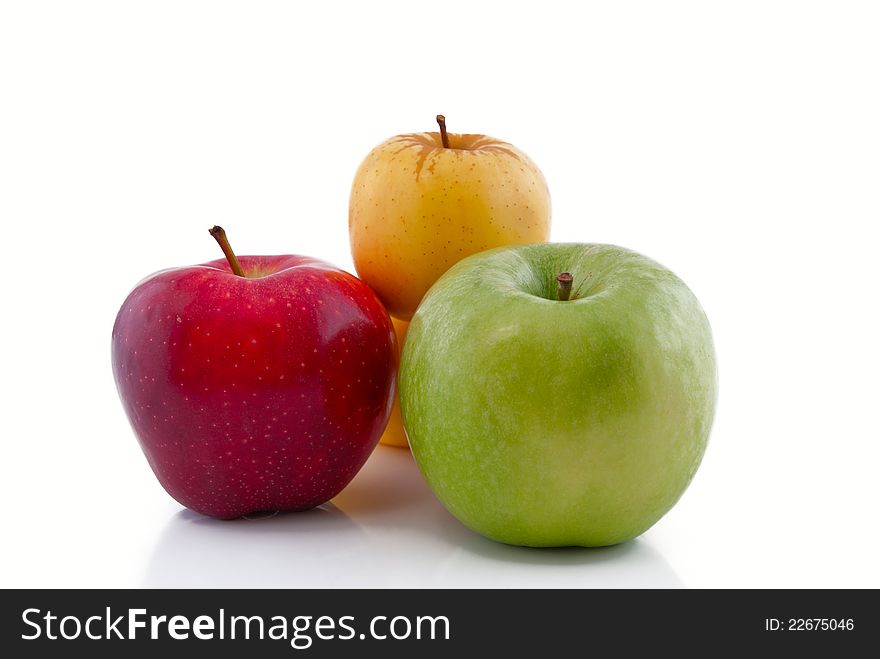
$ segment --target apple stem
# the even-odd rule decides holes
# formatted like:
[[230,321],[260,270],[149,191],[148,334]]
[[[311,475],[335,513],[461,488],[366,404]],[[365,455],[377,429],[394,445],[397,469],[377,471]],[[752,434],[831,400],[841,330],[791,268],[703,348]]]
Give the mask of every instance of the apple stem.
[[222,227],[215,225],[209,231],[210,235],[214,238],[220,246],[234,274],[241,277],[246,277],[235,254],[232,249],[227,237],[225,231]]
[[440,128],[440,132],[442,144],[443,148],[450,148],[450,147],[444,115],[438,115],[436,116],[436,120]]
[[557,301],[568,301],[570,298],[573,281],[573,277],[571,273],[567,272],[562,272],[555,277],[557,284]]

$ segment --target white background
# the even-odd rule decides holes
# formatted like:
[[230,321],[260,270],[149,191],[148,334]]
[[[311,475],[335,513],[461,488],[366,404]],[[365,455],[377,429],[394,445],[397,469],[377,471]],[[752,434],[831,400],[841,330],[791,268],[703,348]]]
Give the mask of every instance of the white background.
[[[880,192],[880,10],[870,2],[431,2],[4,2],[0,11],[0,208],[2,444],[0,586],[491,586],[880,587],[878,514],[880,465],[877,253]],[[432,129],[436,113],[446,113],[451,131],[483,132],[508,140],[529,153],[548,178],[554,205],[553,240],[619,243],[647,254],[676,271],[699,296],[714,327],[720,369],[720,398],[714,431],[702,468],[678,506],[639,540],[608,550],[532,550],[496,545],[463,529],[430,495],[406,451],[380,448],[349,488],[322,510],[255,521],[215,522],[184,511],[158,486],[127,424],[112,381],[108,343],[115,313],[131,286],[153,270],[218,258],[206,228],[222,223],[239,253],[304,253],[351,268],[347,234],[348,191],[356,166],[373,145],[396,133]]]

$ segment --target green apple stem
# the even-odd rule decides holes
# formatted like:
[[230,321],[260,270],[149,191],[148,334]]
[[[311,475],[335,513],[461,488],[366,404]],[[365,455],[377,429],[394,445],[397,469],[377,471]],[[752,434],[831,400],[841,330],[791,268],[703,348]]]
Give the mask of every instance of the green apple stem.
[[440,128],[440,132],[442,144],[443,148],[450,148],[450,147],[444,115],[438,115],[436,116],[436,120]]
[[555,277],[557,284],[557,301],[569,301],[572,289],[573,279],[572,274],[568,272],[562,272]]
[[234,274],[241,277],[246,277],[235,254],[232,249],[227,237],[225,231],[222,227],[215,225],[209,231],[210,235],[214,238],[220,246]]

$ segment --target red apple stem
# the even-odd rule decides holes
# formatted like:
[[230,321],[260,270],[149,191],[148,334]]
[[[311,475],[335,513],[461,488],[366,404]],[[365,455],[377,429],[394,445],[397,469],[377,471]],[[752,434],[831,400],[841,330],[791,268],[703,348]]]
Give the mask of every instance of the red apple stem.
[[440,132],[442,144],[443,148],[450,148],[446,125],[445,120],[445,116],[439,114],[436,116],[436,120],[440,128]]
[[241,277],[245,277],[245,274],[235,254],[232,249],[227,237],[225,231],[222,227],[215,225],[209,231],[210,235],[214,238],[220,246],[234,274]]
[[573,277],[571,273],[567,272],[562,272],[555,277],[557,284],[557,301],[567,301],[570,299],[573,281]]

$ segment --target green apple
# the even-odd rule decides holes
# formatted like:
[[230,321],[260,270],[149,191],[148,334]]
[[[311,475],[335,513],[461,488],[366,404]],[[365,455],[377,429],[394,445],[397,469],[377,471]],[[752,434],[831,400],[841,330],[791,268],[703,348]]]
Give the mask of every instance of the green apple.
[[417,463],[436,496],[464,525],[499,542],[531,546],[605,546],[635,538],[657,522],[678,500],[701,463],[712,423],[716,398],[716,367],[710,325],[696,297],[676,275],[648,258],[618,246],[592,244],[539,244],[495,249],[466,258],[440,278],[425,297],[411,322],[398,377],[404,425]]

